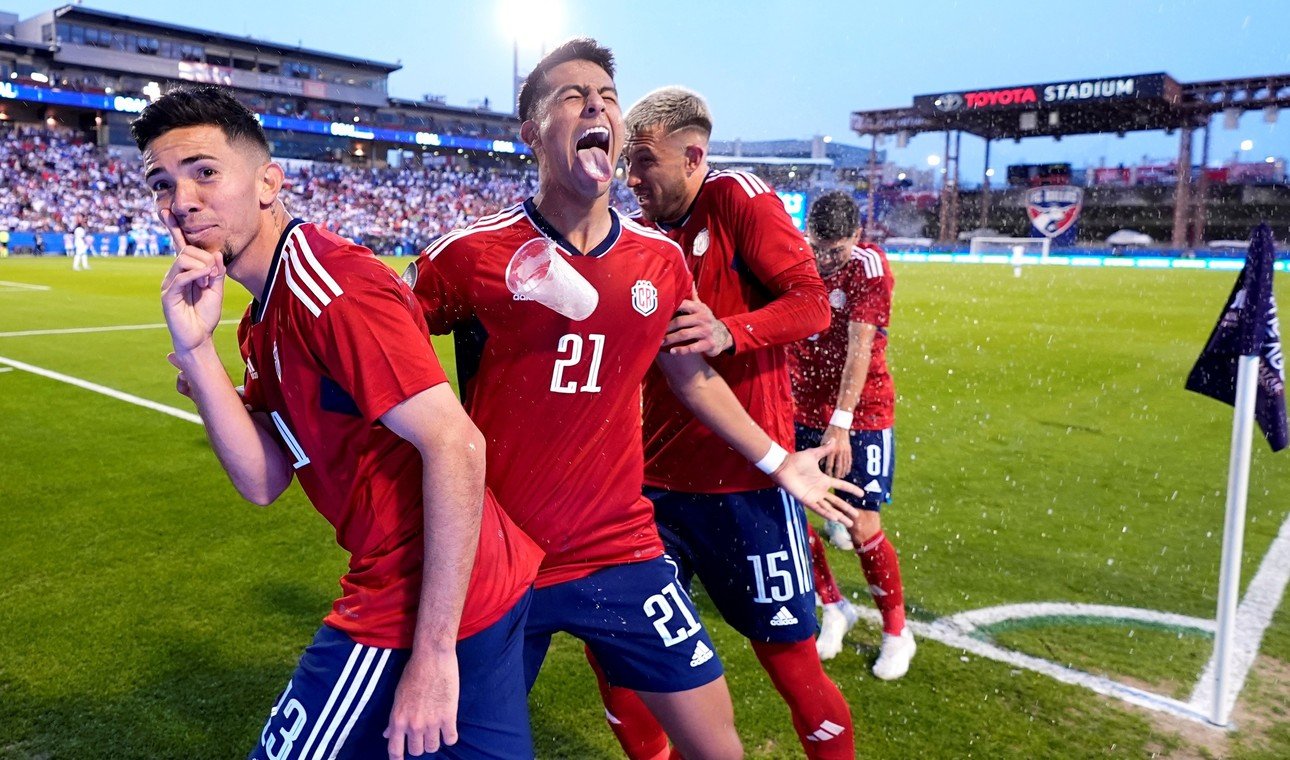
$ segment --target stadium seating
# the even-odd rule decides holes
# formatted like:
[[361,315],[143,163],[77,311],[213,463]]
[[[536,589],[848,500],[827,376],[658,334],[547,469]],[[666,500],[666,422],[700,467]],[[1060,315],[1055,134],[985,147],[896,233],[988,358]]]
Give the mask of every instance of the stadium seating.
[[[499,164],[488,168],[406,166],[399,168],[366,168],[320,163],[291,162],[284,197],[291,214],[323,224],[381,254],[410,255],[443,234],[532,194],[537,190],[536,170],[532,167]],[[0,185],[12,190],[0,197],[0,227],[16,233],[47,233],[46,252],[63,251],[60,236],[73,230],[79,220],[92,235],[124,236],[132,230],[162,237],[165,250],[165,232],[156,221],[152,201],[141,180],[139,160],[135,156],[109,152],[85,141],[75,132],[36,125],[0,124]],[[634,198],[621,182],[615,182],[613,204],[626,213],[636,209]],[[106,249],[113,252],[135,249],[112,244]],[[31,240],[31,235],[21,235],[14,240]]]

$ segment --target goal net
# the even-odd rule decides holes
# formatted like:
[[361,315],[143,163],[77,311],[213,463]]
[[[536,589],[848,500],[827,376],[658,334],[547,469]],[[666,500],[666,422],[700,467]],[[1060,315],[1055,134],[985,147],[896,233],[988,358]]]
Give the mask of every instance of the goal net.
[[1038,255],[1042,261],[1048,257],[1050,246],[1050,239],[1045,237],[1038,238],[1028,237],[973,237],[970,242],[970,254],[1004,254],[1012,257],[1019,262],[1024,255]]

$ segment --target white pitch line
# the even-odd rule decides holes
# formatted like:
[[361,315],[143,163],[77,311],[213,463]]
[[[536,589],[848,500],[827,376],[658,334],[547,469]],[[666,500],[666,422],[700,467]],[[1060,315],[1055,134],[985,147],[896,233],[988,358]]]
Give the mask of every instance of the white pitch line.
[[[0,332],[0,338],[40,336],[49,335],[80,334],[106,332],[154,329],[161,329],[166,327],[165,323],[124,325],[92,327],[47,329],[7,332]],[[241,320],[235,319],[228,319],[219,321],[219,325],[234,324]]]
[[12,288],[39,291],[49,291],[51,286],[38,285],[16,282],[0,280],[0,286]]
[[[1290,517],[1283,524],[1250,583],[1237,609],[1235,623],[1236,637],[1233,643],[1229,692],[1224,695],[1224,712],[1230,715],[1260,648],[1263,636],[1282,600],[1286,586],[1290,579]],[[1217,660],[1212,654],[1189,701],[1194,708],[1207,711],[1212,704],[1217,675]]]
[[65,383],[152,410],[193,423],[202,424],[201,418],[194,413],[168,406],[91,382],[0,356],[0,363],[13,368]]
[[[1112,621],[1131,621],[1193,629],[1213,634],[1217,627],[1215,620],[1139,608],[1075,603],[1044,602],[1004,605],[967,611],[944,617],[930,623],[907,621],[912,631],[917,636],[1074,685],[1145,708],[1167,713],[1217,729],[1231,729],[1235,726],[1217,726],[1211,722],[1210,710],[1215,682],[1215,661],[1212,655],[1190,698],[1185,702],[999,646],[976,635],[978,629],[1013,620],[1040,618],[1100,618]],[[1282,600],[1286,586],[1290,583],[1290,516],[1265,555],[1237,610],[1237,631],[1230,691],[1225,697],[1228,713],[1236,702],[1261,645],[1262,638]],[[877,610],[860,607],[860,617],[874,624],[882,624]]]

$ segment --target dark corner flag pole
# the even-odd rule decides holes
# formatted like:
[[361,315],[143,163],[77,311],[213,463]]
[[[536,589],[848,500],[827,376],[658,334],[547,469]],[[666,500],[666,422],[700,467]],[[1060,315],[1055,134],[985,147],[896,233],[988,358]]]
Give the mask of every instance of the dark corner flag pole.
[[1272,232],[1267,224],[1254,228],[1245,264],[1207,344],[1187,379],[1186,388],[1235,406],[1227,491],[1226,511],[1220,575],[1215,646],[1215,677],[1211,722],[1224,727],[1236,699],[1228,699],[1232,651],[1239,591],[1239,578],[1252,442],[1252,422],[1257,421],[1274,453],[1290,445],[1284,390],[1284,360],[1273,292],[1274,250]]

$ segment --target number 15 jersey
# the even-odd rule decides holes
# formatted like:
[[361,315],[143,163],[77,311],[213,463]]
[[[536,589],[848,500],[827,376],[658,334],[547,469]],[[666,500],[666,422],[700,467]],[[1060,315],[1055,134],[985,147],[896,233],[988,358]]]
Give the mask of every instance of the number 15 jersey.
[[[663,554],[650,503],[641,496],[644,466],[641,423],[641,382],[657,356],[668,322],[693,285],[678,245],[610,210],[611,230],[606,239],[586,254],[576,249],[540,215],[531,199],[447,235],[430,245],[405,274],[424,309],[431,333],[476,331],[479,367],[461,390],[467,410],[487,439],[487,483],[516,523],[547,552],[536,585],[543,587],[589,575],[600,568],[652,559]],[[537,266],[535,278],[546,280],[532,289],[516,281],[535,271],[516,259],[519,249],[534,238],[554,243],[557,260]],[[457,363],[470,367],[476,358],[463,354],[459,341]]]

